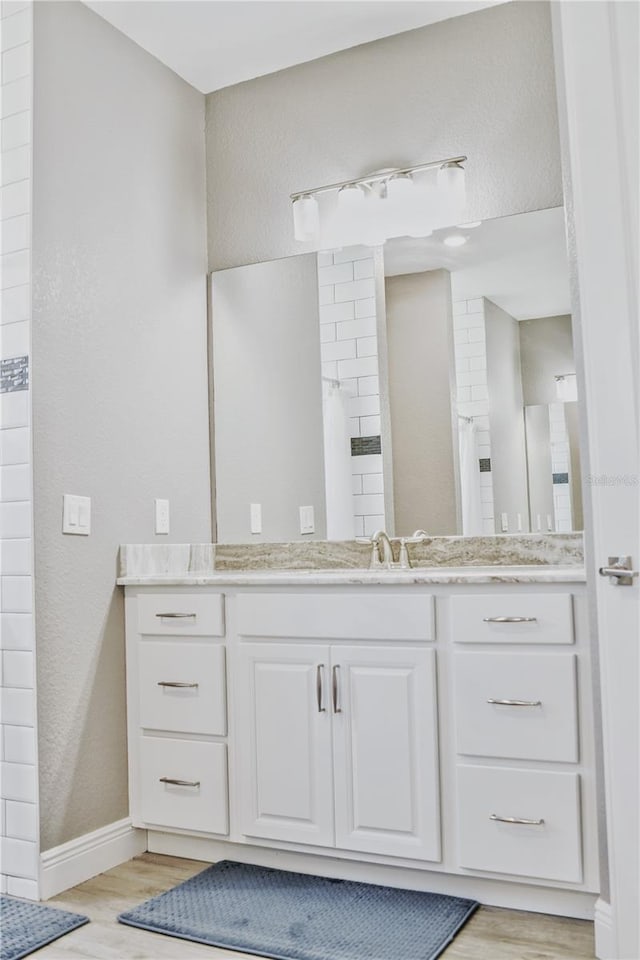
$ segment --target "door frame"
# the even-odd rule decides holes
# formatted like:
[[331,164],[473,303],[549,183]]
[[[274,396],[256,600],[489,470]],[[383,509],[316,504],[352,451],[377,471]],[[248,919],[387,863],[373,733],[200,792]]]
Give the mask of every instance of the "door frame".
[[601,734],[601,894],[595,910],[596,954],[602,960],[636,960],[640,955],[640,931],[637,908],[640,897],[640,727],[639,580],[621,590],[596,574],[599,566],[608,563],[607,553],[632,554],[634,568],[640,564],[638,397],[639,386],[638,307],[638,188],[634,176],[637,171],[638,93],[638,8],[635,3],[605,2],[562,2],[551,3],[572,291],[576,353],[584,403],[581,441],[585,473],[596,479],[585,483],[585,546],[595,655],[600,664]]

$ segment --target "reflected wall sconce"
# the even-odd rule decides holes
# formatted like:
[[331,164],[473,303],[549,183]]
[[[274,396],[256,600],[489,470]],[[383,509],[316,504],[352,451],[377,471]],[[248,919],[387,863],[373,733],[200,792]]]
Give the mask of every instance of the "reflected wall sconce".
[[575,373],[555,375],[556,397],[559,402],[571,402],[578,400],[577,383],[577,378]]
[[312,244],[317,248],[331,248],[357,244],[378,245],[390,238],[402,236],[427,237],[436,229],[462,222],[465,210],[465,155],[404,168],[385,170],[360,178],[297,192],[291,195],[295,240]]

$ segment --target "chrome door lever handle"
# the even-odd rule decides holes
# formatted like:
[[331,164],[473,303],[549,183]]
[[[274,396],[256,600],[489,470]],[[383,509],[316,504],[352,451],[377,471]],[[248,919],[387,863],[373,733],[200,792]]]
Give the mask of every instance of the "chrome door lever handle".
[[632,586],[634,578],[640,576],[640,571],[632,569],[631,556],[608,557],[608,566],[600,567],[598,571],[599,575],[605,577],[609,577],[611,584],[617,586]]

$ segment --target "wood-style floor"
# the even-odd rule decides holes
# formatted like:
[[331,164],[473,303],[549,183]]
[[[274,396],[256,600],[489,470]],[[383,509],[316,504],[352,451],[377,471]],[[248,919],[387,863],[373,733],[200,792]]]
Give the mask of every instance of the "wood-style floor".
[[[140,960],[240,960],[256,960],[247,955],[151,933],[119,924],[116,919],[117,914],[183,881],[204,868],[204,863],[147,853],[55,897],[48,904],[88,915],[92,922],[41,949],[33,956],[49,960]],[[594,959],[593,926],[590,922],[509,910],[485,907],[477,911],[442,956],[446,960],[588,960]]]

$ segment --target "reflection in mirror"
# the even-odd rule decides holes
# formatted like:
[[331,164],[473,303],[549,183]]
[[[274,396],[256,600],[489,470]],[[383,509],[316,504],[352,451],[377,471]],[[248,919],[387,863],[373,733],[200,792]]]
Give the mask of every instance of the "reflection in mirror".
[[433,232],[429,238],[399,238],[377,248],[353,247],[231,269],[212,275],[213,414],[218,542],[259,540],[350,539],[382,528],[397,536],[410,536],[418,527],[435,536],[582,529],[575,385],[563,210],[559,208]]

